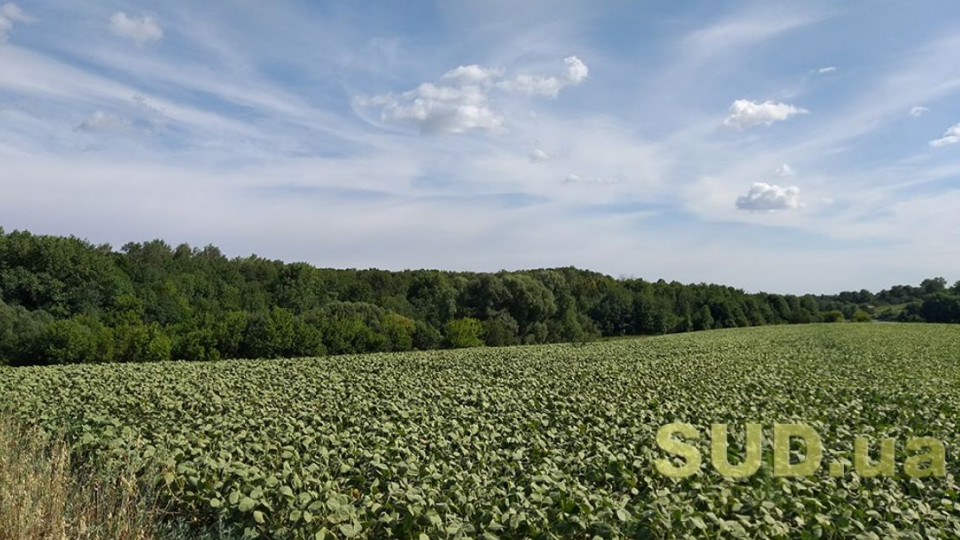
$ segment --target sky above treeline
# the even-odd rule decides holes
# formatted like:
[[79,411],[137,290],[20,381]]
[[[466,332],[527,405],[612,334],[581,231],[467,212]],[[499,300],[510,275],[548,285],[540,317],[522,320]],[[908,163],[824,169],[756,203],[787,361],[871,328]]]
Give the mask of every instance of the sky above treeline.
[[159,237],[172,244],[217,245],[229,256],[258,255],[328,267],[429,268],[488,271],[573,265],[618,276],[727,284],[751,290],[790,293],[877,289],[939,275],[960,278],[960,2],[573,2],[557,1],[313,2],[93,2],[0,0],[0,227],[75,236],[115,246]]

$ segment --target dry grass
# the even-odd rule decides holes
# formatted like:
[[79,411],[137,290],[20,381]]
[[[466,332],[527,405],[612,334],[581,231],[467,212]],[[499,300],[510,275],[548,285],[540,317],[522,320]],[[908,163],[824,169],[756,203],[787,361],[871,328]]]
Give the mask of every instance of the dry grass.
[[125,475],[110,481],[73,466],[68,449],[62,442],[52,439],[35,429],[22,429],[6,419],[0,417],[0,540],[83,540],[88,539],[145,540],[158,538],[158,513],[143,499],[140,482]]

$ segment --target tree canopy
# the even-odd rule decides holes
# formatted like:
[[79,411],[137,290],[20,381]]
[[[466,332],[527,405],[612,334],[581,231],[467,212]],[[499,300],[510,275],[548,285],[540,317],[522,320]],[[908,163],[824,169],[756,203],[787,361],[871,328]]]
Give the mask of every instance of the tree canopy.
[[960,323],[960,283],[949,289],[942,278],[927,279],[918,287],[900,286],[875,294],[865,291],[818,297],[755,293],[718,285],[620,279],[572,267],[489,273],[422,270],[399,271],[318,268],[304,263],[285,263],[255,256],[228,258],[216,247],[171,246],[160,240],[127,244],[118,250],[73,238],[0,231],[0,364],[21,365],[69,363],[154,361],[167,359],[208,360],[243,357],[279,357],[588,340],[603,336],[654,334],[746,326],[838,320],[837,312],[849,319],[879,303],[907,302],[904,317]]

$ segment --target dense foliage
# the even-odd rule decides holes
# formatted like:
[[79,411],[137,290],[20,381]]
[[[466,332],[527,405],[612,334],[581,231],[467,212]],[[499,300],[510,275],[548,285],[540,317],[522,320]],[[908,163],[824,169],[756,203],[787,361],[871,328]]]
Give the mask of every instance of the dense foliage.
[[[945,325],[860,325],[846,324],[739,329],[587,344],[380,354],[297,360],[128,364],[0,368],[0,411],[68,438],[78,454],[101,462],[158,466],[157,482],[180,509],[222,523],[247,537],[302,538],[521,538],[770,537],[955,538],[960,536],[960,463],[953,451],[960,446],[960,327]],[[801,422],[815,427],[825,442],[824,464],[839,458],[850,464],[854,436],[896,438],[900,462],[906,436],[935,436],[950,449],[944,478],[861,478],[851,469],[841,478],[830,478],[824,466],[816,477],[772,478],[769,439],[774,422]],[[690,422],[704,432],[713,423],[729,423],[732,452],[741,453],[746,422],[765,425],[764,465],[758,474],[742,480],[723,479],[704,461],[698,474],[681,481],[658,475],[652,461],[665,455],[653,444],[658,427],[674,421]],[[700,452],[710,455],[704,436]]]
[[856,320],[858,313],[871,314],[877,319],[890,321],[913,322],[960,323],[960,280],[949,287],[945,278],[938,277],[923,280],[919,286],[899,285],[881,291],[875,294],[867,290],[842,292],[836,295],[818,297],[818,303],[821,311],[838,311],[850,320]]
[[724,286],[613,278],[596,273],[569,268],[490,273],[319,269],[303,263],[286,264],[253,256],[229,259],[214,247],[198,249],[183,245],[173,248],[161,241],[127,244],[117,251],[74,238],[44,236],[0,230],[0,363],[13,365],[145,361],[171,359],[208,360],[243,357],[265,358],[458,347],[586,341],[601,335],[656,334],[769,324],[819,322],[819,302],[812,296],[752,294]]

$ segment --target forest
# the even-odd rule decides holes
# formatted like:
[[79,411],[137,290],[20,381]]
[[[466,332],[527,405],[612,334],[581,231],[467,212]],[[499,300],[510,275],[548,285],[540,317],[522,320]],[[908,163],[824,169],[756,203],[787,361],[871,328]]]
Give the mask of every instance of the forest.
[[286,263],[255,256],[228,258],[216,247],[171,246],[160,240],[127,244],[118,250],[74,237],[37,235],[24,231],[6,232],[0,227],[0,364],[19,366],[74,363],[135,362],[176,359],[200,361],[228,358],[274,358],[559,342],[584,342],[602,337],[659,334],[749,326],[890,319],[909,321],[960,322],[960,281],[949,288],[944,278],[925,279],[918,287],[896,286],[875,294],[865,290],[828,296],[749,293],[733,287],[612,277],[573,267],[484,273],[419,270],[398,271],[318,268],[304,263]]

